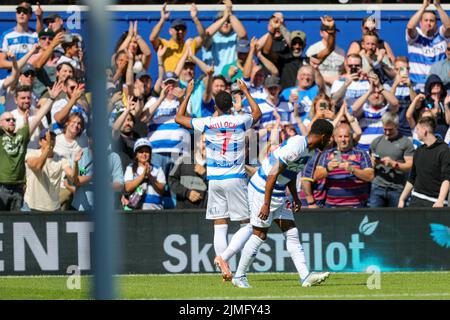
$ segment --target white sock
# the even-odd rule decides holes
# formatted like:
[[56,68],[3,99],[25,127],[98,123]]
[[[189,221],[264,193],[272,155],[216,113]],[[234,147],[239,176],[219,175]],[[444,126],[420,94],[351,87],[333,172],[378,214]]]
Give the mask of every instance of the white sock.
[[284,233],[286,240],[286,246],[289,253],[299,274],[302,281],[308,276],[309,272],[308,268],[306,264],[306,260],[303,248],[299,240],[298,228],[293,228],[288,230],[288,231]]
[[252,263],[258,252],[259,248],[264,242],[265,241],[255,235],[251,235],[251,236],[247,242],[242,250],[241,257],[239,261],[239,264],[235,274],[235,277],[240,277],[245,275],[246,271],[251,263]]
[[245,224],[241,224],[241,228],[234,234],[230,241],[228,246],[225,250],[221,255],[222,258],[226,261],[227,261],[234,255],[243,248],[245,244],[252,234],[253,231],[252,226],[249,222]]
[[227,238],[228,224],[215,224],[214,227],[214,247],[216,256],[222,254],[227,247]]

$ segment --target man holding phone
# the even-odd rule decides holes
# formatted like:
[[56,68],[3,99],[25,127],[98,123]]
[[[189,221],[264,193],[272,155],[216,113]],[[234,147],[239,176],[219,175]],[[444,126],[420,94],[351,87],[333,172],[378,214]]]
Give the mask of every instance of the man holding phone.
[[338,109],[345,100],[350,109],[355,101],[369,90],[370,85],[367,74],[362,69],[362,57],[358,54],[351,54],[346,57],[345,66],[346,73],[343,75],[338,80],[334,81],[331,90],[331,96]]
[[399,133],[399,117],[396,113],[386,112],[382,117],[382,121],[384,134],[373,141],[370,147],[370,152],[375,171],[375,179],[372,181],[369,202],[369,207],[397,207],[400,196],[406,183],[408,173],[412,166],[414,150],[412,142],[406,137]]
[[325,201],[325,207],[331,208],[338,207],[355,207],[357,208],[366,207],[369,191],[369,183],[374,177],[374,172],[370,158],[367,152],[353,146],[353,140],[351,132],[351,127],[346,123],[340,123],[334,130],[333,136],[337,146],[323,152],[319,160],[314,173],[314,180],[325,179],[325,190],[326,194]]

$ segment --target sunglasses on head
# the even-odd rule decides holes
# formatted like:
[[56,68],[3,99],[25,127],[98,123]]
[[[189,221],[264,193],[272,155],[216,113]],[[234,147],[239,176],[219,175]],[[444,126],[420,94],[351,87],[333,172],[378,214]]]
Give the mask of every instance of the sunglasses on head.
[[7,122],[11,122],[11,121],[15,123],[16,121],[16,119],[14,118],[6,118],[3,120]]
[[27,8],[22,7],[18,7],[17,9],[16,7],[16,13],[19,14],[21,13],[28,14],[30,13],[30,10]]

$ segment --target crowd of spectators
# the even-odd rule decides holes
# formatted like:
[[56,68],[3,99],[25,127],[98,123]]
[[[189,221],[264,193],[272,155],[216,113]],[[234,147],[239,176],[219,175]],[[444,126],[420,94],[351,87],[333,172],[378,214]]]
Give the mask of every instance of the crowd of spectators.
[[[282,12],[274,12],[268,22],[266,34],[258,39],[249,34],[233,8],[232,0],[223,0],[223,8],[208,27],[198,17],[198,9],[193,3],[189,12],[196,29],[196,37],[187,38],[187,23],[181,19],[171,19],[166,3],[161,6],[160,19],[152,28],[148,40],[140,36],[138,22],[130,22],[128,30],[118,37],[107,73],[108,112],[113,142],[108,150],[111,188],[115,191],[116,208],[124,210],[186,208],[206,208],[208,193],[207,170],[212,164],[205,161],[205,150],[215,146],[207,145],[203,136],[196,136],[175,123],[175,116],[190,81],[195,80],[187,111],[194,118],[216,116],[215,97],[223,90],[230,92],[233,98],[232,113],[243,114],[251,112],[248,102],[236,80],[243,80],[250,94],[260,107],[262,115],[254,130],[248,133],[246,149],[246,171],[250,177],[267,155],[292,136],[309,134],[312,123],[318,119],[328,119],[334,126],[333,145],[322,153],[317,152],[297,178],[304,207],[402,207],[409,206],[442,207],[448,205],[450,169],[450,19],[438,0],[424,0],[422,6],[410,19],[405,30],[392,30],[404,34],[409,56],[397,56],[388,42],[380,38],[375,21],[371,17],[363,19],[361,25],[362,37],[352,42],[347,51],[337,45],[339,34],[334,18],[321,16],[320,41],[309,45],[304,31],[287,29]],[[66,29],[64,19],[58,14],[45,15],[39,5],[35,11],[36,26],[29,25],[34,10],[28,2],[21,2],[16,9],[16,24],[1,34],[0,68],[7,70],[7,76],[0,80],[1,111],[0,150],[0,211],[23,211],[90,210],[93,205],[93,182],[91,95],[87,90],[84,42],[81,36]],[[149,74],[151,59],[158,61],[158,74]],[[170,24],[169,35],[161,34],[165,24]]]

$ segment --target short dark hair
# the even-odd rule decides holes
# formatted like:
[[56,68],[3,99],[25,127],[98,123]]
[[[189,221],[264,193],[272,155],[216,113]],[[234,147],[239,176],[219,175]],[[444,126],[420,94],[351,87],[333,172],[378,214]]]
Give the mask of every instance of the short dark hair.
[[226,112],[231,109],[232,105],[233,106],[231,94],[226,91],[220,91],[215,97],[215,101],[217,108],[223,112]]
[[212,82],[216,81],[217,80],[222,80],[226,86],[227,83],[226,78],[222,75],[216,75],[215,77],[214,75]]
[[437,14],[432,10],[425,10],[422,15],[421,18],[422,20],[423,15],[427,13],[430,13],[434,15],[437,20]]
[[317,119],[312,125],[311,127],[310,134],[330,136],[332,135],[334,128],[332,124],[332,123],[327,120],[323,119]]
[[57,71],[59,72],[62,68],[63,65],[69,66],[72,70],[73,73],[75,71],[73,66],[68,62],[63,62],[59,64],[58,64],[56,68]]
[[15,97],[17,98],[19,93],[22,92],[30,92],[31,94],[32,90],[32,87],[27,85],[21,85],[17,87],[15,91]]
[[66,78],[64,82],[64,86],[67,87],[69,82],[69,81],[73,81],[77,83],[77,84],[79,83],[78,79],[72,76],[70,76]]
[[365,37],[370,36],[375,37],[377,40],[378,42],[379,38],[378,34],[372,31],[370,31],[366,32],[363,36],[363,41]]
[[430,133],[434,134],[437,125],[436,122],[435,118],[427,116],[426,117],[422,117],[418,122],[418,125],[421,125],[427,127],[430,131]]

